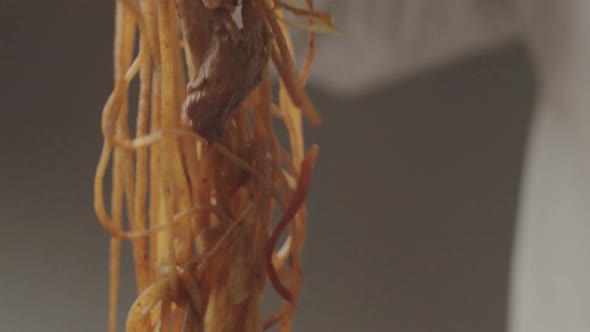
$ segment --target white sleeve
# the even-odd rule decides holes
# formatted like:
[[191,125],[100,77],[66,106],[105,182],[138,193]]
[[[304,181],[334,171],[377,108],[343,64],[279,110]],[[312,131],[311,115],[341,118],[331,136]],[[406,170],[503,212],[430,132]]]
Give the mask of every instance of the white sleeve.
[[587,259],[590,255],[590,37],[590,0],[519,0],[522,27],[535,67],[535,71],[538,81],[536,110],[533,114],[531,133],[528,144],[515,239],[511,286],[509,332],[590,331],[590,264]]
[[[505,0],[447,0],[443,1],[421,0],[316,0],[316,7],[334,14],[335,22],[343,35],[318,34],[317,51],[312,73],[311,82],[333,92],[351,94],[361,93],[388,81],[397,80],[415,72],[451,59],[456,56],[475,51],[513,37],[514,27],[511,16],[511,11]],[[304,33],[297,33],[295,37],[296,49],[302,52],[297,55],[299,63],[304,56],[306,38]]]

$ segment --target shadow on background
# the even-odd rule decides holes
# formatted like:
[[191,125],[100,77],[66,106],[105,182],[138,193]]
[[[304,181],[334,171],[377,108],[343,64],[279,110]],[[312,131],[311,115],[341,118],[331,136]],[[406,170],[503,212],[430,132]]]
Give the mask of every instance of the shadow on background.
[[[312,94],[326,119],[323,126],[308,130],[307,142],[317,142],[321,148],[309,204],[309,228],[305,254],[305,283],[296,326],[297,331],[368,331],[372,330],[462,332],[504,331],[508,269],[523,145],[534,92],[532,77],[524,49],[518,45],[510,45],[356,99],[330,97],[315,90]],[[3,225],[0,234],[0,331],[105,331],[107,314],[107,258],[108,238],[93,215],[91,186],[101,142],[99,127],[100,110],[111,89],[111,54],[114,10],[111,2],[85,1],[20,2],[15,0],[0,2],[0,84],[2,99],[0,183],[0,217]],[[134,294],[133,275],[128,252],[122,278],[121,323]]]

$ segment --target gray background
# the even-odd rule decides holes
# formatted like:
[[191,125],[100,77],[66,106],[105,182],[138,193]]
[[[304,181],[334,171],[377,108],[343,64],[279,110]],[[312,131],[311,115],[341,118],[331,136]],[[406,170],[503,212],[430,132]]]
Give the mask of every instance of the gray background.
[[[297,331],[431,331],[466,332],[503,331],[505,327],[508,271],[523,146],[534,92],[534,82],[524,48],[513,43],[355,99],[331,96],[314,89],[312,95],[325,117],[325,125],[307,131],[307,140],[320,144],[321,150],[309,203],[309,227],[305,258],[305,285],[298,312]],[[0,331],[105,331],[107,314],[107,258],[108,238],[95,219],[92,206],[92,181],[101,143],[99,120],[101,108],[112,87],[113,1],[0,1],[0,152]],[[124,266],[120,322],[133,297],[132,269]]]

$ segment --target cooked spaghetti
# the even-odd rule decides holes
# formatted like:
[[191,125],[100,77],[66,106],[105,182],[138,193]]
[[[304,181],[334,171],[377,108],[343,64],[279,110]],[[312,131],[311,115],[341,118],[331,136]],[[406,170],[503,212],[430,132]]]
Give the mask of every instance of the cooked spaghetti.
[[[103,109],[101,126],[104,142],[94,181],[95,208],[100,224],[111,234],[110,251],[109,331],[116,331],[121,241],[128,241],[132,244],[138,297],[128,312],[126,331],[260,331],[280,321],[281,331],[290,331],[294,308],[301,287],[302,253],[306,216],[304,203],[318,149],[314,145],[305,154],[302,127],[303,115],[314,125],[321,121],[303,88],[313,60],[314,30],[330,25],[325,14],[313,12],[311,0],[307,0],[307,8],[278,1],[242,0],[239,7],[236,0],[117,0],[114,47],[114,88]],[[296,26],[309,28],[309,52],[300,74],[294,66],[292,47],[281,10],[287,10],[306,20]],[[263,318],[260,307],[262,294],[268,283],[285,299],[281,308],[271,317]],[[277,103],[273,103],[268,61],[277,69],[280,83]],[[288,131],[288,147],[282,146],[275,131],[273,118],[279,118]],[[109,166],[112,179],[109,209],[105,205],[103,184]],[[136,78],[139,83],[137,110],[130,107],[130,82]],[[232,18],[236,10],[241,10],[243,27],[238,28]],[[277,247],[282,231],[288,231],[287,240]],[[273,224],[274,209],[279,209],[283,216]]]

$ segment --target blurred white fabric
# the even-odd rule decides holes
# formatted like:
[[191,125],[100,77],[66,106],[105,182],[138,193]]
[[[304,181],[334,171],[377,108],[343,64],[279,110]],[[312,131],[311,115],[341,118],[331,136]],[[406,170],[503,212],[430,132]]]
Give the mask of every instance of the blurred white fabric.
[[[540,89],[527,151],[515,240],[510,296],[509,332],[590,332],[590,143],[590,84],[590,0],[584,0],[348,0],[316,0],[316,6],[335,15],[337,24],[345,33],[341,36],[321,36],[311,81],[330,91],[348,96],[373,90],[384,83],[398,80],[449,60],[515,38],[520,38],[528,45],[539,81]],[[305,36],[299,35],[294,42],[305,43]]]
[[[442,1],[418,0],[315,0],[316,5],[319,9],[328,11],[334,15],[337,27],[342,31],[341,35],[318,34],[317,52],[312,73],[314,82],[333,92],[354,95],[369,91],[384,83],[402,79],[408,75],[439,65],[459,55],[464,55],[503,42],[515,35],[515,27],[507,6],[501,5],[507,0],[448,0]],[[305,51],[305,37],[302,33],[295,40],[297,50]],[[298,54],[299,59],[303,59],[303,54]]]

